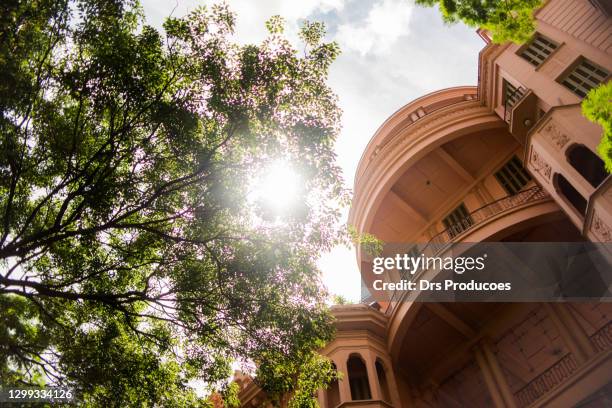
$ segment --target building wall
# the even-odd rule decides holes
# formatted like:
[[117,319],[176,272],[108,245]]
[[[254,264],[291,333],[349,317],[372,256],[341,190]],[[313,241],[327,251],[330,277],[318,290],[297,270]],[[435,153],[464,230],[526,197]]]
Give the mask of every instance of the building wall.
[[[612,178],[592,186],[581,171],[570,164],[569,150],[579,144],[594,153],[602,132],[600,127],[582,118],[579,105],[582,99],[559,82],[583,57],[612,72],[612,18],[586,0],[550,0],[537,14],[537,32],[559,44],[556,49],[538,68],[519,56],[525,46],[487,44],[479,56],[479,88],[464,87],[438,91],[407,104],[381,125],[363,154],[355,180],[355,193],[349,220],[359,231],[372,233],[386,242],[427,243],[437,239],[445,232],[444,217],[462,202],[472,215],[484,206],[493,210],[476,225],[450,238],[455,241],[478,242],[484,240],[566,241],[587,239],[612,242]],[[557,304],[427,304],[390,301],[377,310],[362,304],[335,308],[338,337],[322,351],[345,376],[332,390],[319,392],[319,403],[326,408],[339,406],[382,407],[508,407],[573,406],[593,395],[593,401],[605,401],[606,384],[612,380],[612,303]],[[545,190],[533,200],[516,206],[494,175],[513,155],[519,157],[533,178],[523,189]],[[349,359],[355,357],[364,363],[371,399],[355,401],[351,393]],[[587,200],[584,213],[578,214],[557,182],[560,174]],[[517,103],[506,110],[504,81],[524,90]],[[369,257],[359,249],[357,256],[364,282],[371,278],[366,273]],[[388,394],[384,393],[375,362],[384,364]]]
[[[494,175],[513,155],[519,157],[534,179],[524,187],[541,186],[550,197],[518,210],[511,208],[456,236],[454,240],[472,242],[487,239],[563,240],[586,239],[609,242],[612,238],[612,182],[609,178],[599,186],[592,186],[581,172],[570,164],[568,153],[573,146],[582,145],[594,153],[602,133],[601,128],[582,117],[579,104],[583,98],[561,84],[562,79],[584,58],[612,72],[612,20],[585,0],[550,0],[537,14],[537,32],[558,44],[556,50],[537,68],[520,56],[526,46],[488,44],[480,55],[479,103],[505,124],[479,138],[476,127],[464,132],[455,123],[455,112],[462,111],[466,130],[473,115],[458,102],[425,114],[402,126],[398,114],[391,117],[377,132],[362,159],[356,180],[352,218],[354,224],[388,242],[427,243],[445,230],[442,219],[462,202],[470,214],[509,196]],[[399,302],[382,309],[389,318],[386,334],[387,346],[403,407],[479,407],[572,406],[598,390],[609,381],[612,370],[612,304],[562,304],[473,305],[471,310],[453,305],[406,304]],[[554,181],[556,175],[563,175],[587,201],[586,213],[578,215]],[[524,90],[519,102],[506,112],[504,81]],[[432,200],[426,205],[428,191],[423,180],[445,192],[444,199]],[[487,152],[487,145],[495,135],[504,135],[494,154]],[[440,142],[440,135],[452,126],[456,133]],[[479,161],[463,155],[463,151],[478,152]],[[360,264],[367,265],[368,258],[359,253]],[[413,148],[400,150],[395,140]],[[444,91],[434,96],[444,101]],[[446,127],[432,124],[442,123],[447,117]],[[443,169],[449,164],[455,173]],[[425,96],[419,104],[428,104]]]

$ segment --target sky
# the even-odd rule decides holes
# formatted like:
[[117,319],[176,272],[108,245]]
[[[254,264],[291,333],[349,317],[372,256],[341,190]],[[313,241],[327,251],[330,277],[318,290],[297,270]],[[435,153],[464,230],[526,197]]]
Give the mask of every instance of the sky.
[[[343,171],[346,186],[352,188],[357,165],[368,142],[382,122],[408,102],[427,93],[452,86],[477,85],[478,53],[485,45],[474,29],[461,24],[445,25],[437,9],[417,6],[409,0],[228,0],[229,7],[237,14],[235,40],[240,43],[257,43],[266,37],[265,21],[274,15],[281,15],[286,21],[285,34],[298,45],[297,33],[303,20],[323,21],[327,28],[327,40],[337,40],[342,52],[330,69],[329,84],[337,94],[343,114],[342,123],[343,127],[335,147],[339,164]],[[323,274],[323,280],[329,291],[353,301],[360,301],[360,277],[354,250],[341,246],[320,257],[319,266]],[[148,23],[160,28],[166,16],[181,17],[199,5],[212,4],[210,0],[141,0]]]

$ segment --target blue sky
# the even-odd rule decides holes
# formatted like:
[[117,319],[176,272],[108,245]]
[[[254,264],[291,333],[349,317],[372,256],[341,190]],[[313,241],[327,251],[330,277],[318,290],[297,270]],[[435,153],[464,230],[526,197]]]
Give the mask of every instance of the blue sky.
[[[343,52],[331,69],[329,83],[338,95],[343,114],[343,129],[335,147],[346,184],[352,188],[356,166],[366,145],[380,124],[401,106],[424,94],[447,87],[465,85],[475,85],[477,81],[477,54],[485,45],[473,29],[460,24],[450,26],[442,23],[438,10],[419,7],[410,0],[228,0],[229,7],[237,13],[236,41],[243,43],[260,42],[266,35],[264,23],[270,16],[281,15],[287,22],[286,35],[297,43],[297,32],[303,19],[323,21],[328,28],[328,39],[337,41]],[[323,255],[319,262],[325,284],[332,293],[342,295],[352,300],[359,300],[360,292],[359,273],[353,250],[339,246],[328,254]],[[181,16],[199,5],[213,3],[205,0],[141,0],[149,23],[159,27],[167,15]]]

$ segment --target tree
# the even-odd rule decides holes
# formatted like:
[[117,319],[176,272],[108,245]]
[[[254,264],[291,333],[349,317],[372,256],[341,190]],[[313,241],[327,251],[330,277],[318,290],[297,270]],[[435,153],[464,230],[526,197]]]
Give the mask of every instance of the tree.
[[333,305],[346,305],[353,304],[353,302],[341,295],[333,295],[331,298]]
[[608,172],[612,172],[612,82],[608,82],[595,88],[591,89],[585,98],[582,103],[582,112],[585,117],[591,121],[600,125],[603,129],[603,133],[601,141],[598,147],[599,156],[604,160]]
[[[84,406],[204,406],[209,403],[196,397],[187,384],[194,378],[218,388],[229,378],[232,361],[255,364],[257,382],[273,396],[291,390],[312,404],[312,394],[300,393],[304,368],[316,363],[321,372],[306,387],[332,377],[331,367],[312,357],[332,336],[332,323],[315,263],[318,253],[334,246],[339,234],[335,226],[346,197],[332,147],[339,130],[340,113],[335,96],[326,84],[328,68],[338,54],[337,44],[323,42],[324,26],[306,22],[301,33],[306,50],[299,54],[283,36],[279,17],[269,21],[270,36],[260,45],[234,45],[230,40],[235,16],[224,6],[202,7],[184,18],[167,18],[163,34],[145,24],[138,4],[131,0],[10,0],[2,2],[0,19],[0,360],[2,386],[46,383],[72,386]],[[282,156],[301,176],[297,204],[278,214],[261,198],[253,198],[249,181]]]
[[416,0],[417,4],[431,7],[437,4],[442,14],[444,21],[448,23],[454,23],[459,20],[472,27],[485,29],[491,32],[493,41],[499,43],[510,41],[520,44],[528,42],[535,31],[535,24],[533,15],[534,11],[542,5],[542,0]]

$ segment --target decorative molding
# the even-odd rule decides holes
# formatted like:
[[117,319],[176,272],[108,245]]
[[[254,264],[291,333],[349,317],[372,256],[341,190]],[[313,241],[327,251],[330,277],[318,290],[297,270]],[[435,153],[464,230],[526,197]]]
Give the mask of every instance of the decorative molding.
[[591,231],[604,242],[612,242],[612,229],[601,219],[597,213],[593,213],[593,218],[591,224]]
[[[386,141],[378,145],[376,150],[372,153],[366,166],[361,176],[365,175],[368,171],[368,167],[373,166],[377,161],[381,157],[386,158],[390,151],[394,150],[399,147],[403,147],[416,141],[420,141],[422,134],[439,125],[444,125],[449,126],[453,124],[453,120],[460,118],[464,121],[470,113],[486,115],[491,115],[476,101],[463,101],[454,106],[450,105],[450,112],[444,108],[425,116],[417,122],[413,122],[408,119],[399,124],[395,128],[386,138]],[[408,136],[405,132],[410,132]]]
[[562,150],[564,147],[571,139],[563,132],[559,129],[552,119],[544,125],[540,133],[548,137],[553,144],[558,150]]
[[479,54],[479,78],[478,82],[479,98],[480,101],[483,106],[487,106],[491,109],[494,109],[495,103],[495,88],[496,78],[495,61],[509,46],[509,44],[501,45],[493,43],[489,43]]
[[534,149],[532,149],[530,160],[531,167],[538,173],[548,182],[550,181],[552,172],[552,168],[538,152]]

